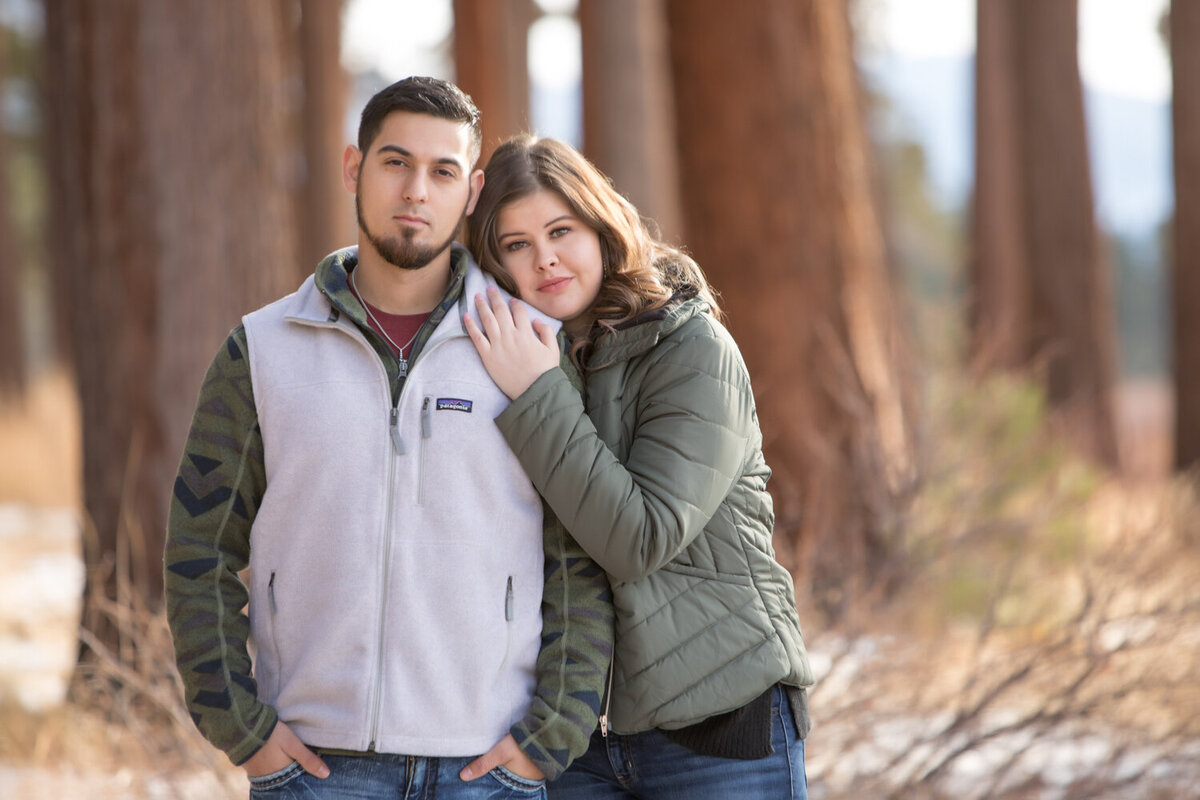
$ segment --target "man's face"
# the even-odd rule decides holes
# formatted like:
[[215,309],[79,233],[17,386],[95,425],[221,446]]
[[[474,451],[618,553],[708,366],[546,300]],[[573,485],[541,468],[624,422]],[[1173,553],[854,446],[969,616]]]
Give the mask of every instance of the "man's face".
[[349,146],[343,163],[343,177],[348,189],[356,193],[356,209],[362,239],[388,262],[402,269],[421,269],[446,250],[453,241],[465,216],[474,208],[482,182],[482,172],[470,170],[470,131],[465,124],[418,113],[394,112],[385,118],[382,128],[365,154]]

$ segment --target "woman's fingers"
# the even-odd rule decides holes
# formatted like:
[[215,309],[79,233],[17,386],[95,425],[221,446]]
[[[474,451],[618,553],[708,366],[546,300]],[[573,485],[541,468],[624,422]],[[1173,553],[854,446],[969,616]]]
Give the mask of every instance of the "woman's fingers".
[[487,295],[491,310],[500,326],[506,328],[513,322],[512,312],[498,290],[493,287],[488,287],[487,291]]
[[533,329],[543,345],[558,352],[558,346],[557,335],[555,331],[552,327],[541,320],[533,320],[532,325]]
[[486,353],[490,347],[490,342],[484,333],[476,323],[473,317],[468,313],[464,313],[463,318],[464,326],[477,351],[482,355]]
[[475,305],[483,332],[487,337],[489,341],[495,343],[500,333],[500,327],[496,317],[487,299],[482,296],[477,294],[475,297]]

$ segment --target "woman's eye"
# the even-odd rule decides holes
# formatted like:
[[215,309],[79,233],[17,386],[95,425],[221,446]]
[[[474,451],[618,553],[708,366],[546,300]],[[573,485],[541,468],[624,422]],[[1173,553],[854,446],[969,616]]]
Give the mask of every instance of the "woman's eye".
[[550,233],[551,238],[559,238],[564,235],[570,232],[571,228],[567,226],[557,228],[553,229]]
[[504,249],[508,252],[513,252],[522,248],[526,246],[526,242],[522,241],[510,241],[504,245]]

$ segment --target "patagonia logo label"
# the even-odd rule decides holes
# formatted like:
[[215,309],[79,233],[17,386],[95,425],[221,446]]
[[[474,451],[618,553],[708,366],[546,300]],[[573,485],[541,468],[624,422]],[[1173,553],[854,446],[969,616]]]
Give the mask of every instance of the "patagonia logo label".
[[437,410],[447,410],[471,413],[472,409],[472,401],[463,399],[453,398],[437,398],[436,405]]

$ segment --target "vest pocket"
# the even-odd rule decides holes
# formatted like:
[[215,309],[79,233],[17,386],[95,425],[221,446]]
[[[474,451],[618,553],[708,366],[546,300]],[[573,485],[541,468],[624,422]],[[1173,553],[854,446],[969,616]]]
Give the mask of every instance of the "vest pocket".
[[420,418],[421,436],[419,450],[417,498],[417,505],[424,505],[424,493],[426,473],[426,448],[427,442],[432,436],[432,412],[431,405],[432,397],[424,396],[422,402]]
[[270,615],[270,639],[274,654],[277,673],[281,668],[281,655],[278,640],[278,607],[276,596],[275,584],[277,575],[276,571],[272,571],[267,585],[268,604]]

